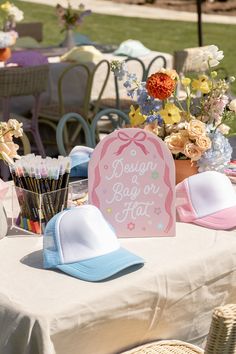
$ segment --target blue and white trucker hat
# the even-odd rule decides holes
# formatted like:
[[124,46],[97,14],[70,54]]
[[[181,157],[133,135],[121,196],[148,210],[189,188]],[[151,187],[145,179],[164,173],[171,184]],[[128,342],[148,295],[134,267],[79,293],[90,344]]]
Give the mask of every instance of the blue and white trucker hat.
[[54,216],[48,223],[45,229],[43,242],[44,268],[55,268],[77,278],[88,281],[98,281],[106,279],[126,268],[136,265],[144,265],[144,260],[138,256],[121,247],[113,229],[107,222],[98,208],[92,205],[84,205],[62,211]]
[[78,145],[73,148],[70,153],[69,156],[71,159],[71,171],[70,176],[73,177],[87,177],[88,175],[88,164],[90,160],[92,153],[94,149],[86,146],[82,146]]

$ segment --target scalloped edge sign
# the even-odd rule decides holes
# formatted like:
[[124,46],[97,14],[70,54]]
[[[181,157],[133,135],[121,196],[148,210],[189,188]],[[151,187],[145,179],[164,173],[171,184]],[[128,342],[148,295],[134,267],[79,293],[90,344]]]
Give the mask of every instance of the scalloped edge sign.
[[98,207],[101,211],[106,219],[113,227],[118,237],[144,237],[167,236],[175,236],[175,168],[173,158],[169,150],[164,142],[153,134],[142,129],[136,128],[126,128],[117,130],[107,136],[98,144],[94,150],[89,164],[88,175],[88,181],[89,203]]

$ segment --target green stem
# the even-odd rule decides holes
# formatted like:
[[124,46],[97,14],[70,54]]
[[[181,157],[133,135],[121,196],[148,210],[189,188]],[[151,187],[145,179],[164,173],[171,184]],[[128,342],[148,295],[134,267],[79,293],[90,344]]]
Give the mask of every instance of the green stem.
[[215,127],[214,132],[215,134],[216,130],[220,127],[219,126],[223,124],[223,122],[220,123]]
[[176,94],[176,91],[174,94],[174,98],[176,103],[183,112],[184,110],[184,109]]

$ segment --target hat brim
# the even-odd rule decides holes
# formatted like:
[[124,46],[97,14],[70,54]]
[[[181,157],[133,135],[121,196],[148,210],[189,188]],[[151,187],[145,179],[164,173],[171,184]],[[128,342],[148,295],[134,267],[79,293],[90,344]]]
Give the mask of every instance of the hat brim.
[[85,164],[89,162],[90,158],[88,155],[83,154],[76,156],[75,155],[71,156],[70,155],[71,161],[71,168]]
[[202,218],[199,218],[193,221],[195,224],[209,228],[216,229],[220,229],[222,230],[235,228],[236,226],[236,204],[235,206],[228,208],[225,209],[221,211],[216,212],[213,214],[206,216]]
[[140,257],[134,254],[123,248],[119,248],[118,250],[107,254],[90,259],[68,264],[58,265],[56,267],[67,274],[80,279],[87,281],[99,281],[104,280],[112,276],[125,269],[135,265],[144,265],[144,260]]

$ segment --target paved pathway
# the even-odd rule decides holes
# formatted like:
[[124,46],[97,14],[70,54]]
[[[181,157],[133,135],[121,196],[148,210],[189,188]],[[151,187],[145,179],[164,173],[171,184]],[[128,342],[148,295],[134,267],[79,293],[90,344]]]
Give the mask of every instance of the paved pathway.
[[[132,5],[120,3],[116,3],[111,1],[105,0],[83,0],[82,2],[85,4],[86,8],[91,9],[95,13],[105,14],[112,15],[117,15],[129,17],[151,18],[154,19],[179,20],[184,21],[197,22],[197,14],[188,12],[171,10],[160,8],[141,5]],[[236,16],[225,16],[210,14],[202,14],[202,22],[215,23],[232,24],[236,24]],[[26,0],[24,1],[35,3],[39,3],[54,6],[58,3],[66,5],[68,1],[62,0]],[[73,7],[78,6],[78,0],[70,0]]]

